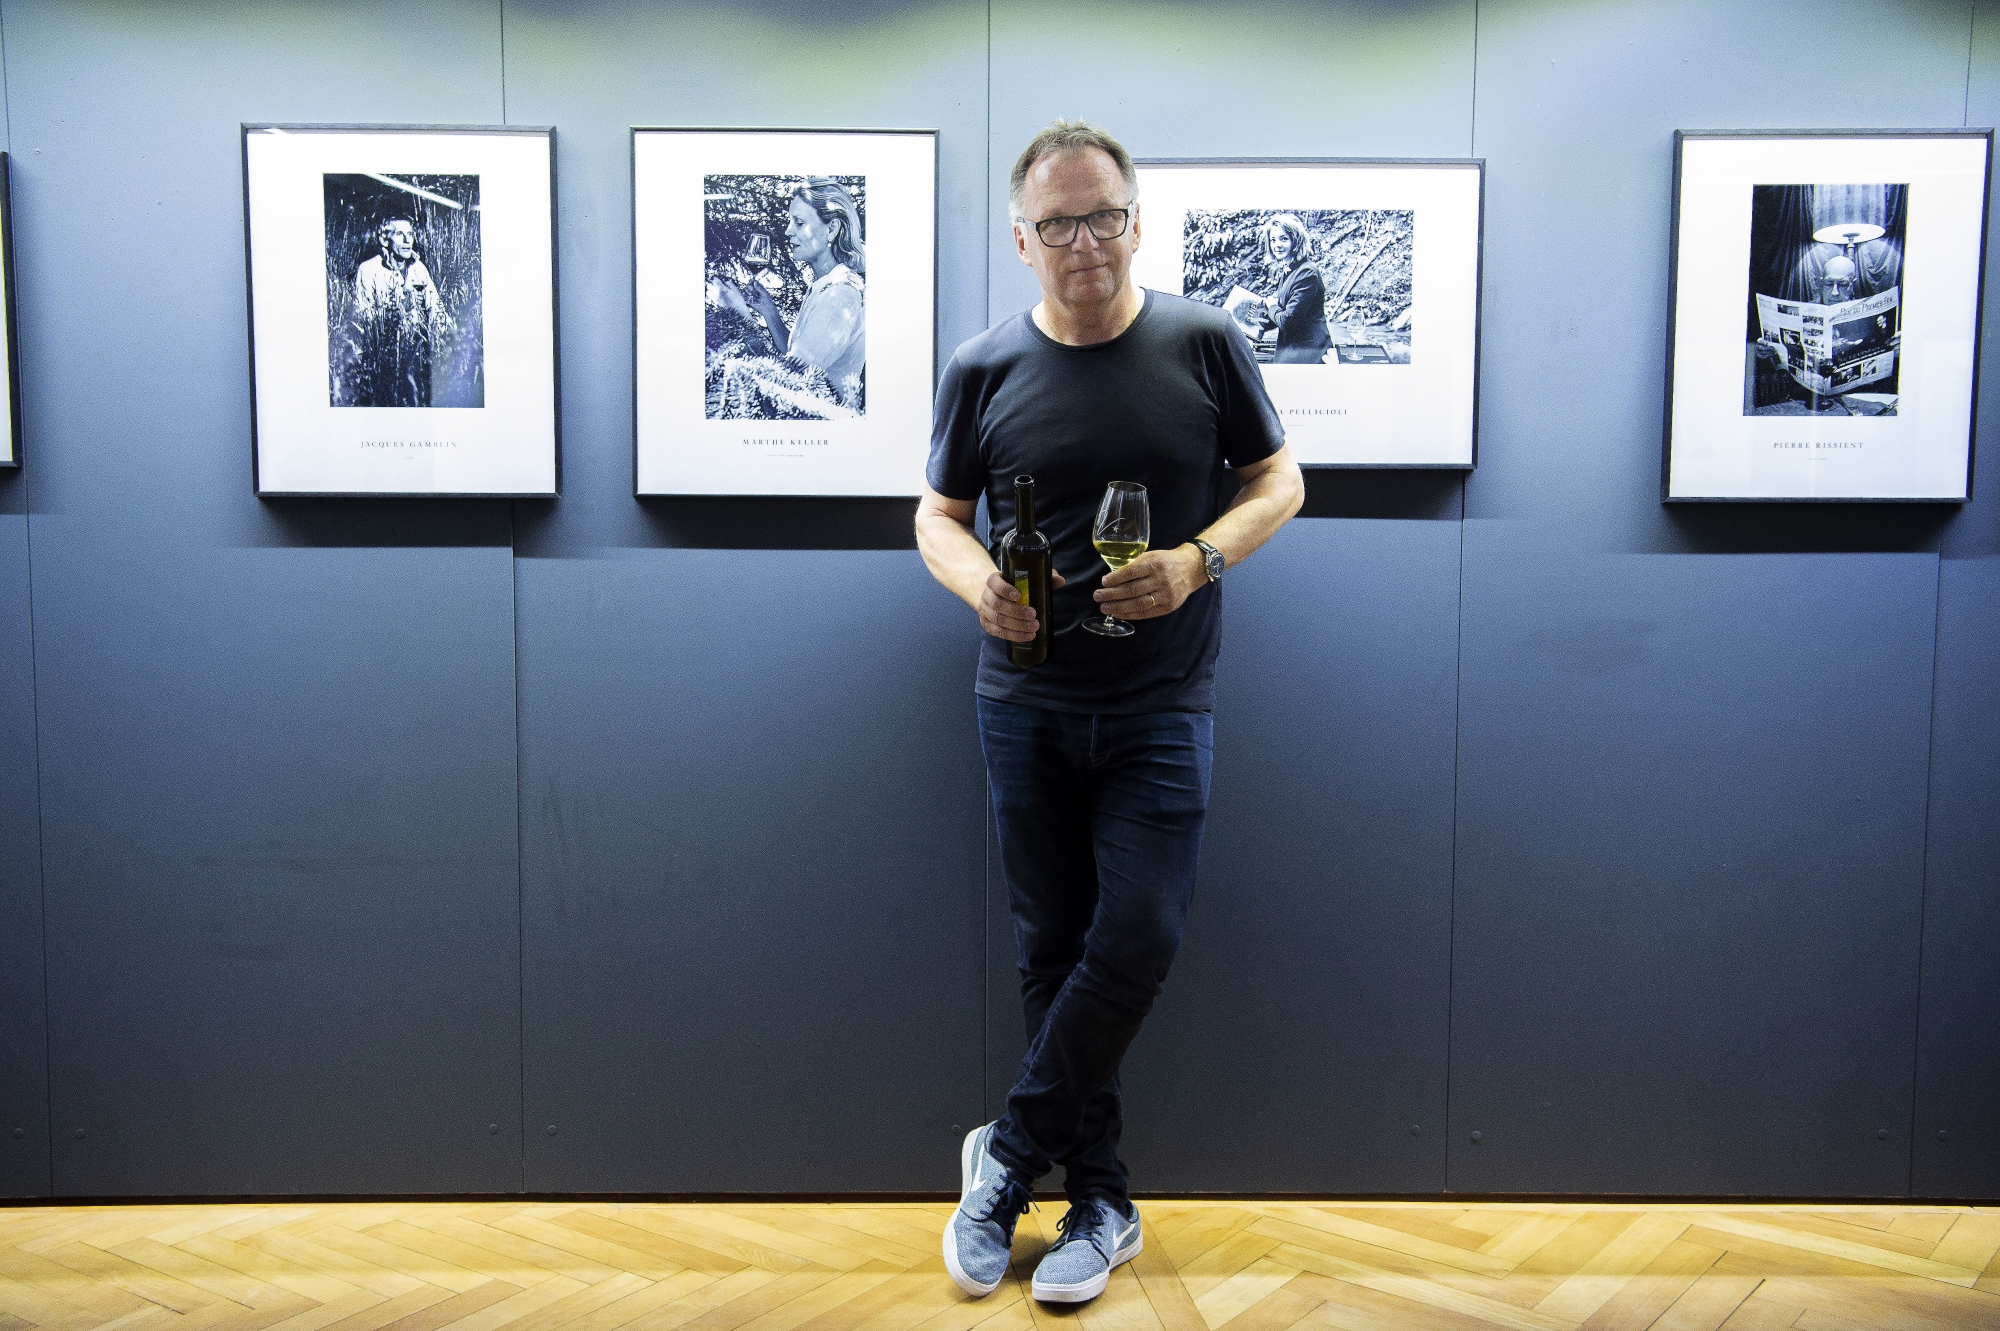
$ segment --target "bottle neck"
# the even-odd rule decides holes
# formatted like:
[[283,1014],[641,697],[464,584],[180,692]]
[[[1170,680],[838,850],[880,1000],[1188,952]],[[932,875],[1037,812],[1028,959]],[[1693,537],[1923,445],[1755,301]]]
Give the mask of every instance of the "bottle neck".
[[1016,530],[1023,534],[1033,534],[1036,530],[1034,506],[1034,488],[1032,482],[1022,483],[1017,481],[1015,488],[1017,517]]

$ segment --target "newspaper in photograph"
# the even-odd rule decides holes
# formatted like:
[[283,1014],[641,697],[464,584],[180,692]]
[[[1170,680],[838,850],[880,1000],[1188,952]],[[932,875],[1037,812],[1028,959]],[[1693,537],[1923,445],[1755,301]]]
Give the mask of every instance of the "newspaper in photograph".
[[1839,395],[1887,379],[1895,373],[1899,341],[1900,287],[1892,287],[1873,296],[1832,305],[1785,301],[1763,294],[1756,295],[1763,342],[1774,349],[1779,359],[1798,384],[1817,395]]

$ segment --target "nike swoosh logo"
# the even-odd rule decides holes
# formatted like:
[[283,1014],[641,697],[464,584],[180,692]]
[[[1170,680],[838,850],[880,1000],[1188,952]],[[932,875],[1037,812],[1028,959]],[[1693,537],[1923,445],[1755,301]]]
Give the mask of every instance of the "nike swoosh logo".
[[1123,1229],[1118,1235],[1114,1243],[1114,1252],[1122,1248],[1124,1241],[1138,1227],[1135,1221]]

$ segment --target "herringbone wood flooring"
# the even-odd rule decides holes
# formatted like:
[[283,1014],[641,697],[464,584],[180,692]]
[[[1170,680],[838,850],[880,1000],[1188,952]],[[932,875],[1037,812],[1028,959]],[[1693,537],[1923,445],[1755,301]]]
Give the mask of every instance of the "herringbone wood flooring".
[[2000,1210],[1949,1207],[1877,1208],[1146,1202],[1146,1248],[1096,1302],[1052,1309],[1025,1297],[1031,1269],[1054,1235],[1059,1203],[1023,1219],[1013,1278],[986,1300],[968,1300],[951,1285],[938,1254],[947,1205],[399,1203],[0,1209],[0,1331],[671,1331],[1045,1331],[1073,1317],[1084,1331],[1343,1331],[1616,1328],[1843,1331],[1866,1328],[2000,1327]]

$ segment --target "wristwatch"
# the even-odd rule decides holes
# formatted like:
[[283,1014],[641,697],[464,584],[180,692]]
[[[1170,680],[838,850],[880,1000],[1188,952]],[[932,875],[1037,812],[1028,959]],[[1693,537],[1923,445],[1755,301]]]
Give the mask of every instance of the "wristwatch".
[[1192,542],[1198,549],[1202,557],[1208,582],[1213,583],[1219,580],[1224,570],[1225,565],[1223,556],[1217,548],[1200,538],[1194,538]]

